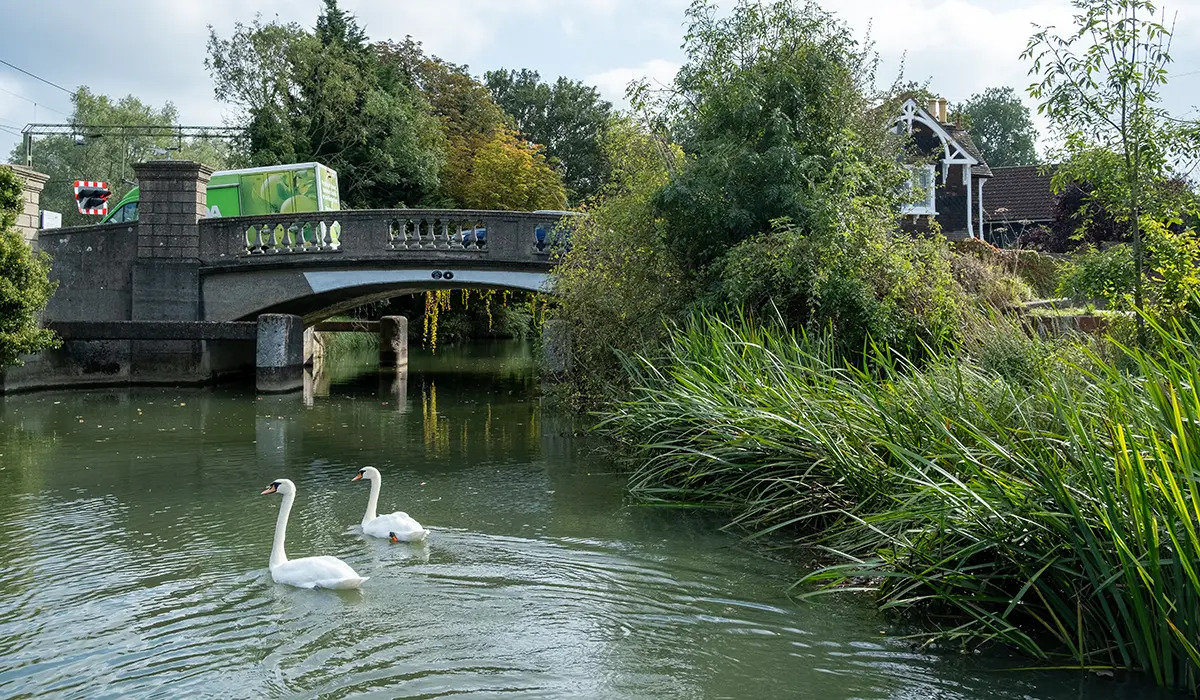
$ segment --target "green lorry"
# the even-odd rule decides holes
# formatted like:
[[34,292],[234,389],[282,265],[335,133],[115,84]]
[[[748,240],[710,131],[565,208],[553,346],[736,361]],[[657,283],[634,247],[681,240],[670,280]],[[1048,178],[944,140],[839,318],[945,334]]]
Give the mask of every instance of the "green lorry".
[[[319,163],[304,163],[214,172],[209,182],[206,203],[209,217],[221,217],[338,210],[340,206],[337,172]],[[101,223],[119,223],[132,222],[138,219],[139,188],[132,188],[101,221]]]

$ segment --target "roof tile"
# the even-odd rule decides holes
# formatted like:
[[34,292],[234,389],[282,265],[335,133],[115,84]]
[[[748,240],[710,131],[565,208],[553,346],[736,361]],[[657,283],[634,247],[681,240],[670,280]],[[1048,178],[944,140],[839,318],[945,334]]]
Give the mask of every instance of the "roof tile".
[[992,167],[993,176],[984,188],[983,203],[987,222],[1020,221],[1047,222],[1053,219],[1053,196],[1049,184],[1053,173],[1052,166],[1043,173],[1043,166],[1036,165]]

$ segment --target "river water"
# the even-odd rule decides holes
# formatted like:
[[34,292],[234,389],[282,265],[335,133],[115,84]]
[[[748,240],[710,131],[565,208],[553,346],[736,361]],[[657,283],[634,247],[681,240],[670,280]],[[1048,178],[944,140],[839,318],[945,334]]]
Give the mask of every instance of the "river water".
[[[571,437],[570,421],[539,401],[528,348],[517,343],[414,353],[406,381],[354,360],[323,369],[303,393],[263,398],[246,389],[130,389],[43,393],[0,398],[0,697],[141,698],[434,698],[752,698],[993,700],[1168,697],[1134,681],[1075,673],[1013,672],[1021,660],[923,652],[891,636],[863,598],[798,604],[785,596],[797,568],[717,529],[721,521],[703,513],[645,508],[626,501],[622,478],[587,442]],[[336,554],[370,579],[359,592],[307,591],[274,584],[266,568],[280,497],[258,495],[272,480],[287,477],[299,487],[286,542],[290,557]],[[366,464],[384,473],[380,512],[406,510],[433,531],[424,545],[397,545],[353,532],[365,509],[368,487],[349,480]]]

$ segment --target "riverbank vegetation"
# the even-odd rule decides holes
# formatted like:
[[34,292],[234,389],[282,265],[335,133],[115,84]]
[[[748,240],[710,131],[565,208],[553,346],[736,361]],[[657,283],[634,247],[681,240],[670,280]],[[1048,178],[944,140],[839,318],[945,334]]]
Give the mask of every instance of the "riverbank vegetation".
[[[1174,171],[1200,150],[1199,128],[1171,118],[1157,104],[1170,33],[1149,3],[1136,0],[1079,0],[1077,33],[1034,35],[1027,57],[1038,80],[1033,90],[1061,139],[1054,187],[1080,200],[1063,255],[1001,250],[974,240],[949,245],[937,232],[915,237],[900,228],[905,167],[919,155],[887,126],[909,85],[876,91],[872,50],[817,4],[737,2],[729,14],[702,0],[688,9],[687,62],[666,90],[631,85],[632,116],[614,123],[604,138],[612,175],[571,228],[556,274],[561,310],[575,332],[574,392],[629,458],[632,493],[649,502],[726,509],[736,526],[817,552],[822,567],[799,584],[800,592],[871,591],[883,609],[969,647],[1000,641],[1055,664],[1141,670],[1162,684],[1200,690],[1200,494],[1196,489],[1200,367],[1195,190]],[[1024,318],[1026,301],[1057,296],[1109,307],[1104,336],[1041,338]]]
[[1196,689],[1200,667],[1200,583],[1194,568],[1200,557],[1197,486],[1200,356],[1195,345],[1197,327],[1154,327],[1160,350],[1146,351],[1105,342],[1047,341],[1029,338],[1012,322],[979,323],[980,334],[955,350],[922,357],[919,365],[883,346],[870,349],[868,366],[844,361],[828,338],[799,337],[778,326],[703,317],[677,328],[661,355],[631,359],[626,365],[634,384],[630,397],[607,408],[601,427],[637,456],[631,482],[634,494],[652,502],[717,506],[731,510],[737,523],[758,535],[774,533],[824,553],[826,565],[803,583],[876,592],[881,608],[941,625],[941,634],[972,646],[999,639],[1043,659],[1065,657],[1076,666],[1142,669],[1161,683]]

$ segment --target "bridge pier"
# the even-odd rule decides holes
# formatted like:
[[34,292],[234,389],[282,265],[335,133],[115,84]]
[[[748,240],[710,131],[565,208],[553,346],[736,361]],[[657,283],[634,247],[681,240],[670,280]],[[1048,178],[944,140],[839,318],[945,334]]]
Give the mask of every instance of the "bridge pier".
[[561,380],[569,373],[571,365],[572,338],[569,321],[562,319],[550,319],[544,322],[542,333],[542,368],[551,380]]
[[396,368],[407,367],[408,361],[408,319],[403,316],[385,316],[380,319],[379,330],[379,367],[384,368]]
[[266,314],[258,317],[256,356],[256,390],[265,393],[280,393],[304,389],[304,330],[303,319],[299,316],[283,314]]

